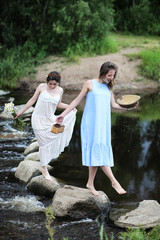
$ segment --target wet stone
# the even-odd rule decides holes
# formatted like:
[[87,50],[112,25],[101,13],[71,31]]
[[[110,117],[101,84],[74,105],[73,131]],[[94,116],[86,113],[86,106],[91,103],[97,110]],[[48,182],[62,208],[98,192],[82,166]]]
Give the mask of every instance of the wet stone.
[[80,188],[73,186],[69,185],[65,185],[63,188],[59,188],[56,192],[54,196],[52,204],[52,208],[54,216],[58,217],[74,219],[80,219],[89,218],[94,219],[101,215],[106,216],[107,218],[110,207],[110,201],[106,194],[104,192],[100,191],[98,196],[93,195],[89,189]]
[[34,152],[30,153],[26,156],[24,160],[28,160],[26,161],[30,160],[35,161],[39,161],[40,160],[39,156],[39,152]]
[[32,143],[25,149],[24,154],[25,156],[31,153],[36,152],[39,150],[39,145],[37,141],[36,141]]
[[110,218],[114,223],[116,226],[124,228],[130,228],[135,229],[140,227],[144,229],[152,228],[158,226],[160,223],[160,205],[157,201],[153,200],[144,200],[137,205],[139,206],[134,206],[135,209],[133,209],[125,213],[126,209],[122,208],[122,212],[120,208],[119,207],[119,212],[117,215],[117,209],[115,213],[114,214],[114,210],[111,210],[110,214]]
[[54,194],[59,187],[60,189],[60,186],[57,180],[55,179],[57,178],[52,177],[52,181],[47,180],[41,175],[36,177],[35,177],[31,179],[30,183],[28,184],[27,188],[35,194],[40,195],[53,197]]
[[[39,169],[41,168],[41,166],[40,162],[28,160],[27,161],[23,161],[19,163],[18,167],[15,173],[15,177],[19,179],[21,181],[25,183],[27,183],[34,177],[38,175],[41,175],[41,173]],[[51,166],[47,165],[48,170],[51,170],[52,168]]]

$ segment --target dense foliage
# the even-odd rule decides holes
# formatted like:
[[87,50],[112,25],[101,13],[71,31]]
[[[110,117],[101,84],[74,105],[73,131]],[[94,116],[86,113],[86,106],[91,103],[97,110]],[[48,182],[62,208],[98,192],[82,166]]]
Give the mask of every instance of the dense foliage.
[[55,0],[35,0],[37,1],[27,0],[23,1],[19,0],[7,0],[2,2],[0,18],[0,30],[2,33],[0,40],[1,44],[10,48],[17,45],[23,46],[25,43],[25,50],[28,50],[33,56],[38,50],[41,47],[51,52],[62,52],[70,46],[80,44],[86,49],[91,46],[96,45],[96,41],[101,40],[113,24],[113,6],[112,4],[113,0],[100,0],[98,1],[94,0],[90,1],[80,0],[68,0],[70,1],[63,0],[59,1]]
[[160,35],[160,7],[157,0],[127,0],[122,1],[114,0],[59,0],[61,1],[53,0],[24,0],[8,0],[1,1],[0,16],[0,88],[15,87],[18,79],[24,76],[31,76],[34,71],[36,65],[40,63],[42,59],[51,54],[60,54],[74,59],[76,55],[93,54],[104,54],[108,52],[115,52],[117,49],[117,44],[115,40],[108,35],[109,30],[113,30],[131,32],[137,34],[153,34]]
[[[151,34],[160,35],[160,6],[158,0],[126,0],[122,1],[114,0],[68,0],[70,1],[63,0],[59,1],[55,0],[37,0],[33,1],[29,0],[5,0],[7,1],[2,1],[0,11],[0,30],[1,34],[0,39],[1,46],[9,48],[17,46],[24,46],[23,50],[34,56],[41,50],[52,53],[63,52],[71,48],[75,50],[82,49],[85,51],[89,49],[93,51],[96,47],[97,43],[101,41],[106,35],[107,31],[114,30],[131,32],[137,34]],[[1,56],[4,51],[1,50]]]
[[91,0],[68,0],[70,1],[63,0],[59,1],[55,0],[24,0],[7,0],[1,2],[0,15],[0,32],[2,33],[0,37],[0,87],[2,88],[15,87],[19,78],[33,73],[34,66],[42,59],[50,54],[57,54],[70,55],[74,54],[81,55],[85,52],[95,52],[99,50],[102,54],[108,46],[108,40],[103,42],[103,40],[106,36],[107,32],[112,28],[114,12],[113,7],[112,0]]
[[114,6],[115,12],[115,19],[114,17],[115,23],[115,29],[119,31],[131,32],[135,34],[145,34],[160,35],[160,13],[159,15],[160,9],[159,0],[125,0],[121,1],[115,0]]

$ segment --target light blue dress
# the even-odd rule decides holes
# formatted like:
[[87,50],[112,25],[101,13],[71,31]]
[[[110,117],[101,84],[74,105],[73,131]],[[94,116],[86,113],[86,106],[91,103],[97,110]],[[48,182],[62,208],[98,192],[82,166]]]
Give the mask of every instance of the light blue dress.
[[92,90],[87,93],[85,106],[81,123],[81,136],[82,158],[82,164],[85,166],[110,166],[110,167],[114,166],[112,149],[111,142],[111,92],[108,87],[105,83],[99,83],[95,78],[92,82]]

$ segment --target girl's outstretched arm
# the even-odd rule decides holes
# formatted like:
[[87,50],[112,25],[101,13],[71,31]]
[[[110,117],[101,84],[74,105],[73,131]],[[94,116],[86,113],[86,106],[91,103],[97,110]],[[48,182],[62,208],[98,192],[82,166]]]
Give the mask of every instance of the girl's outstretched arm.
[[91,80],[89,80],[85,82],[81,91],[79,94],[70,104],[57,118],[56,120],[58,124],[62,124],[64,118],[69,112],[75,108],[76,108],[86,95],[88,91],[90,91],[92,88],[92,84]]
[[21,110],[19,110],[15,118],[15,119],[21,115],[29,108],[35,103],[39,96],[39,95],[41,92],[43,88],[44,84],[43,83],[39,85],[34,94],[25,105]]

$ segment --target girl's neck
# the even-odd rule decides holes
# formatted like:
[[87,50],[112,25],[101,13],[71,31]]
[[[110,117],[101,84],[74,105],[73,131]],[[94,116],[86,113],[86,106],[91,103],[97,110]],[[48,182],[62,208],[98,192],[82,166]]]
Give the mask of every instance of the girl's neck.
[[105,82],[101,81],[103,80],[98,78],[97,80],[98,82],[103,84]]

